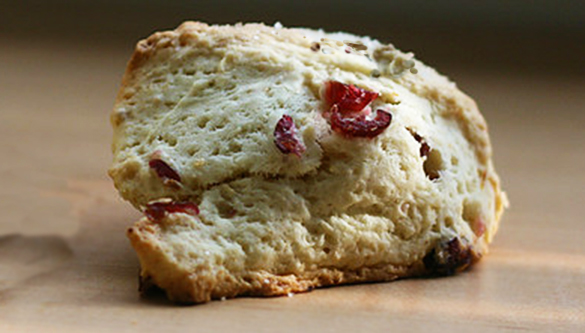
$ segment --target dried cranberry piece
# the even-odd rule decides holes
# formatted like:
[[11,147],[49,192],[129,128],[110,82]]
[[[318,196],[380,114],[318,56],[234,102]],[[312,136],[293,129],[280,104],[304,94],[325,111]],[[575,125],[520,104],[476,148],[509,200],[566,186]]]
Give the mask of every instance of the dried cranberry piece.
[[419,152],[421,157],[425,157],[429,155],[431,149],[429,145],[425,142],[423,141],[421,144],[420,150]]
[[326,84],[325,95],[326,101],[331,105],[337,105],[341,111],[361,111],[380,95],[376,92],[372,92],[349,84],[345,84],[335,81],[328,81]]
[[161,220],[166,214],[179,213],[183,213],[195,216],[199,214],[198,206],[194,203],[190,202],[155,202],[147,204],[145,211],[144,212],[145,216],[153,221]]
[[468,267],[472,259],[472,254],[469,246],[464,246],[459,239],[456,237],[446,242],[444,241],[438,243],[423,259],[423,262],[428,271],[433,274],[440,275],[452,275],[463,270]]
[[376,110],[376,116],[374,119],[368,120],[365,115],[359,115],[353,118],[344,118],[339,111],[336,105],[333,105],[330,120],[332,129],[341,134],[350,137],[363,137],[372,138],[382,133],[390,124],[392,119],[392,115],[386,111],[380,110]]
[[299,157],[301,157],[301,155],[306,149],[302,142],[298,139],[298,135],[296,127],[291,117],[287,115],[283,115],[276,125],[274,133],[275,141],[274,139],[275,144],[280,151],[285,154],[294,154]]
[[163,160],[156,158],[149,161],[149,167],[154,170],[161,179],[165,180],[169,179],[174,181],[181,182],[181,178],[179,174]]
[[419,134],[408,128],[407,129],[412,135],[417,142],[421,144],[420,150],[419,152],[421,157],[425,157],[429,155],[431,149],[429,145],[426,142]]

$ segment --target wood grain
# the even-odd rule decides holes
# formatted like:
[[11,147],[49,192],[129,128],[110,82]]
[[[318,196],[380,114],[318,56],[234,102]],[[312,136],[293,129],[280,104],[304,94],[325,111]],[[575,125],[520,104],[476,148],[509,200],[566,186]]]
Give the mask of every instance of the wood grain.
[[138,298],[137,289],[138,262],[124,235],[125,230],[138,216],[130,206],[120,200],[105,173],[111,158],[109,150],[111,135],[108,116],[129,51],[87,46],[83,48],[54,42],[32,44],[12,43],[0,50],[0,130],[4,138],[0,142],[0,210],[0,332],[135,331],[228,331],[249,332],[302,331],[307,332],[406,331],[499,332],[524,330],[550,332],[585,331],[585,208],[585,130],[584,79],[577,77],[547,76],[516,76],[510,73],[452,68],[447,70],[463,89],[476,98],[489,123],[495,151],[495,161],[511,203],[490,254],[471,271],[451,278],[403,280],[391,283],[328,288],[290,297],[264,299],[246,298],[186,307],[173,306],[162,297]]

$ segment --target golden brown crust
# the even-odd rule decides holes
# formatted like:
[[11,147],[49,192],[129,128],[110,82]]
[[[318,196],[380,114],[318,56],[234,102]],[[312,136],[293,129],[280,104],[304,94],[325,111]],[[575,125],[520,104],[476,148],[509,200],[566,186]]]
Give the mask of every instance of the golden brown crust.
[[[357,269],[343,269],[332,267],[321,267],[298,274],[277,275],[266,271],[251,271],[238,276],[224,270],[214,274],[200,274],[196,271],[183,271],[174,263],[169,261],[169,256],[159,245],[161,228],[155,223],[145,218],[137,222],[134,227],[128,229],[127,234],[141,262],[142,270],[139,277],[141,292],[153,287],[158,287],[165,291],[168,298],[174,302],[188,304],[201,303],[239,296],[280,296],[309,291],[321,287],[369,282],[386,282],[409,277],[440,275],[449,275],[460,272],[480,260],[483,254],[471,246],[466,245],[456,250],[461,251],[457,257],[448,262],[437,258],[437,249],[444,250],[444,244],[437,243],[428,255],[410,266],[403,266],[388,264],[371,267],[361,267]],[[460,239],[454,238],[458,245]]]

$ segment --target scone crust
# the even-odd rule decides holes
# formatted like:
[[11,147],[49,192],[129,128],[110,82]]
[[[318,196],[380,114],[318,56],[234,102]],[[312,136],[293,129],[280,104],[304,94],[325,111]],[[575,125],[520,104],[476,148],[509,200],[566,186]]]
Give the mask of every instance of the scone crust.
[[[430,181],[419,168],[412,182],[418,184],[403,190],[399,184],[392,188],[412,199],[401,202],[391,202],[397,207],[407,205],[405,218],[412,219],[413,230],[402,231],[396,216],[385,216],[388,208],[381,208],[379,215],[372,213],[372,207],[358,208],[362,201],[349,198],[347,206],[355,211],[355,216],[340,215],[339,211],[328,212],[310,197],[311,189],[305,189],[293,182],[301,180],[309,184],[320,184],[317,174],[324,172],[321,164],[314,168],[303,165],[292,159],[285,161],[291,168],[290,174],[268,174],[263,170],[249,170],[232,175],[208,174],[214,179],[205,184],[206,173],[186,180],[178,189],[158,185],[159,179],[148,169],[146,157],[152,152],[137,155],[129,141],[129,129],[141,110],[130,111],[136,92],[150,80],[144,70],[163,52],[189,50],[226,57],[225,50],[238,43],[253,48],[256,39],[278,48],[287,43],[297,48],[310,48],[315,39],[307,38],[311,33],[333,39],[338,36],[301,29],[285,29],[257,24],[230,26],[212,26],[198,22],[185,22],[175,30],[156,33],[138,43],[127,67],[111,118],[114,134],[113,148],[115,159],[109,172],[122,196],[140,210],[150,201],[163,198],[192,201],[203,207],[200,218],[176,213],[159,222],[142,218],[127,233],[141,263],[141,278],[165,290],[170,299],[183,303],[198,303],[241,295],[274,296],[307,291],[317,287],[373,281],[391,281],[399,278],[432,274],[449,274],[466,268],[487,253],[488,245],[497,231],[507,200],[491,160],[492,152],[486,122],[472,99],[459,90],[455,84],[418,60],[413,60],[418,72],[389,77],[379,86],[400,89],[396,102],[391,93],[384,97],[388,105],[397,105],[399,115],[392,126],[399,126],[404,136],[415,132],[418,123],[405,113],[400,118],[400,97],[408,95],[412,100],[428,107],[431,113],[460,137],[457,142],[464,142],[471,155],[463,157],[475,172],[466,186],[476,188],[464,199],[441,199],[438,194],[424,196],[424,191],[436,186],[437,181]],[[300,197],[298,204],[302,213],[290,213],[293,227],[301,223],[306,233],[302,237],[314,237],[312,245],[320,251],[330,247],[326,240],[315,246],[320,230],[314,232],[315,218],[329,226],[343,225],[346,218],[357,238],[373,230],[362,230],[355,226],[361,222],[379,226],[385,218],[390,226],[388,233],[400,233],[366,245],[380,252],[355,267],[350,264],[331,265],[317,250],[307,252],[307,258],[291,256],[288,266],[266,266],[256,263],[249,269],[246,258],[253,250],[248,249],[247,238],[221,243],[226,222],[233,218],[220,211],[217,198],[222,196],[241,201],[244,191],[252,189],[265,196],[279,180],[289,190],[280,194],[287,199]],[[191,237],[210,237],[209,246],[221,244],[243,248],[237,251],[242,266],[225,262],[223,255],[207,261],[204,247],[189,250],[190,257],[184,258],[180,253],[182,247],[189,247],[173,235],[187,235]],[[370,83],[370,63],[337,57],[326,63],[324,72],[336,77],[351,77],[345,72],[353,72],[359,82]],[[348,155],[335,137],[328,149],[327,138],[307,150],[309,157],[321,163],[325,157]],[[333,242],[341,258],[353,258],[345,236],[341,236]],[[456,239],[458,259],[442,261],[440,251]],[[308,125],[302,129],[304,138],[319,140],[325,132],[322,127]],[[319,86],[305,77],[306,93],[319,103]],[[267,218],[254,232],[276,233]],[[398,254],[385,248],[400,244],[408,254]],[[372,48],[386,47],[376,41],[362,38]],[[459,148],[444,146],[438,139],[434,144],[445,151]],[[411,140],[403,146],[416,149],[417,143]],[[278,251],[271,249],[270,258],[285,258],[272,253]],[[419,156],[410,154],[407,158],[423,161]],[[309,54],[298,56],[304,61],[313,56]],[[325,58],[320,54],[314,56],[317,63]],[[458,208],[444,207],[456,201]],[[446,174],[439,182],[446,183],[449,178]],[[430,212],[422,212],[425,206],[431,207]],[[369,152],[366,144],[358,146]],[[334,169],[336,164],[332,162],[328,169]],[[376,145],[384,139],[374,139]]]
[[[386,282],[408,277],[445,275],[424,262],[424,258],[406,266],[387,264],[372,266],[363,266],[356,269],[341,269],[333,267],[322,267],[312,270],[307,270],[299,274],[290,274],[280,275],[265,271],[250,271],[243,274],[232,274],[228,271],[212,274],[201,274],[196,271],[177,268],[181,267],[161,250],[161,231],[160,226],[145,218],[140,220],[132,227],[127,230],[127,235],[138,255],[142,268],[139,276],[141,293],[147,294],[150,288],[158,287],[164,291],[169,299],[175,302],[187,304],[201,303],[240,296],[280,296],[306,292],[321,287],[368,282]],[[470,265],[480,260],[482,254],[468,246],[465,259],[449,268],[455,273],[467,269]]]

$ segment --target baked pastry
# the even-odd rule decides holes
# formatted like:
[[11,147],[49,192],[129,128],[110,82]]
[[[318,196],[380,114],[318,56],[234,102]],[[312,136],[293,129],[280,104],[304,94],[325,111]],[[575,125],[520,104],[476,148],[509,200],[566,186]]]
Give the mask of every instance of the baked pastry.
[[114,161],[109,173],[122,197],[146,214],[126,232],[140,259],[142,282],[163,288],[170,299],[179,302],[196,303],[242,295],[274,296],[306,291],[316,287],[370,281],[388,281],[403,277],[453,273],[464,269],[486,253],[507,202],[491,160],[491,148],[486,124],[473,100],[457,89],[455,84],[407,54],[369,38],[347,34],[255,24],[216,26],[188,21],[173,31],[159,32],[139,42],[127,68],[111,117],[114,130]]

